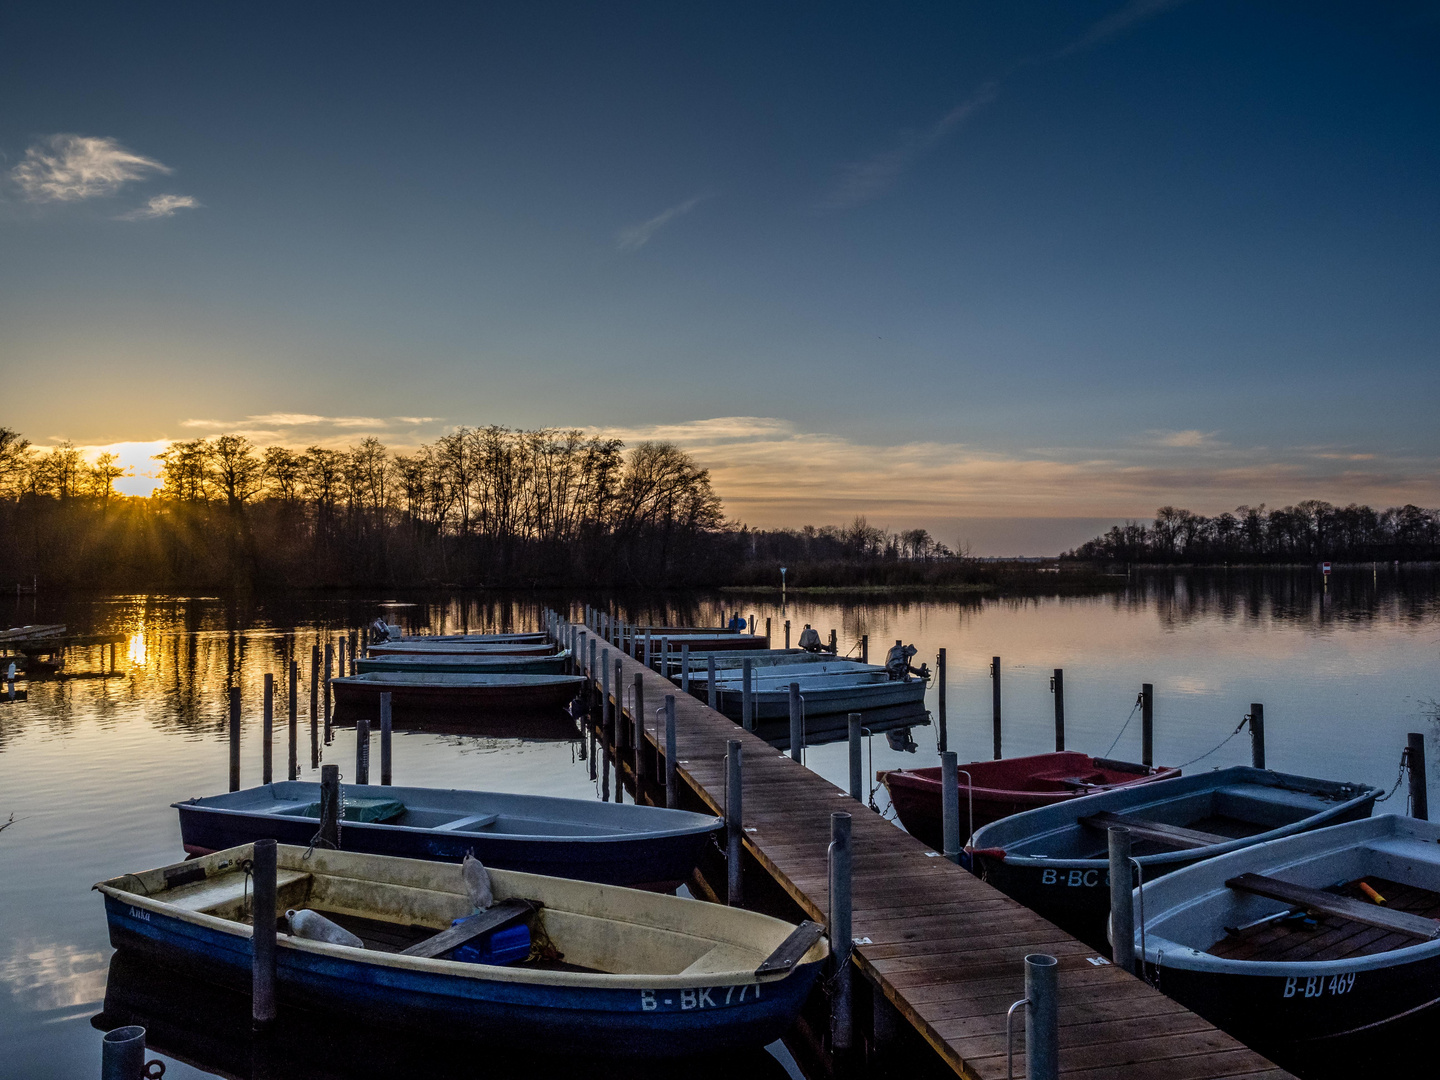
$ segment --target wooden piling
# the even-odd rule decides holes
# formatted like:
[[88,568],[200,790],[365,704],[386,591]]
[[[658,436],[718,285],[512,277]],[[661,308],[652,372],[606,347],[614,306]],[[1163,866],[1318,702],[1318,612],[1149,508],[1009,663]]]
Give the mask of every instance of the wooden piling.
[[771,638],[772,618],[767,616],[765,620],[765,628],[766,648],[769,649],[771,645]]
[[664,699],[665,721],[665,772],[666,806],[673,809],[678,807],[678,792],[676,782],[677,755],[676,700],[674,694],[667,694]]
[[[636,780],[636,801],[639,801],[642,783],[646,779],[645,758],[645,722],[644,699],[644,676],[637,672],[634,677],[633,690],[632,717],[634,744],[634,772]],[[649,636],[647,632],[647,661]]]
[[745,658],[742,662],[742,725],[746,730],[753,731],[755,727],[755,707],[753,683],[753,659]]
[[1065,748],[1065,713],[1064,702],[1063,669],[1056,668],[1053,673],[1051,686],[1054,698],[1055,748],[1057,752],[1063,752]]
[[347,643],[346,639],[343,635],[339,640],[338,645],[338,660],[337,669],[339,677],[345,677],[347,673],[346,663],[347,649]]
[[740,906],[743,902],[743,813],[742,746],[740,740],[727,740],[726,769],[726,798],[724,807],[727,832],[727,903],[731,906]]
[[264,676],[263,683],[262,758],[262,784],[269,784],[273,782],[273,732],[274,710],[274,680],[273,673],[266,672]]
[[299,678],[298,663],[292,658],[288,665],[288,694],[287,709],[288,733],[287,780],[296,781],[299,775],[298,758],[298,712]]
[[861,713],[848,713],[848,744],[849,790],[851,798],[863,803],[863,755],[861,723]]
[[1142,684],[1142,764],[1148,768],[1153,767],[1154,698],[1153,684]]
[[325,646],[324,679],[322,690],[324,717],[324,742],[328,747],[332,736],[332,712],[331,685],[333,670],[334,648],[332,643],[327,642]]
[[252,872],[253,896],[251,913],[252,931],[252,1023],[257,1030],[267,1028],[276,1018],[277,893],[277,842],[273,839],[261,839],[254,842],[252,850]]
[[789,717],[790,739],[790,757],[797,762],[802,760],[804,747],[803,724],[803,703],[798,682],[790,682],[789,687]]
[[831,812],[831,840],[828,851],[829,891],[830,897],[827,932],[831,945],[834,970],[831,999],[831,1041],[833,1049],[842,1054],[852,1047],[852,981],[853,971],[851,814],[844,812]]
[[320,683],[320,645],[312,644],[310,674],[310,695],[309,716],[311,740],[311,768],[319,768],[319,745],[318,730]]
[[717,673],[715,656],[712,652],[707,658],[707,703],[709,708],[713,710],[717,709],[718,691],[716,684],[716,677]]
[[392,697],[390,692],[381,692],[380,697],[381,778],[381,786],[388,786],[392,785]]
[[791,646],[791,621],[787,619],[784,622],[784,647],[788,650]]
[[338,850],[341,843],[341,822],[340,813],[341,791],[338,765],[327,764],[321,767],[320,832],[318,844]]
[[868,655],[868,635],[861,635],[861,664],[869,664]]
[[229,692],[229,739],[230,761],[229,790],[233,792],[240,790],[240,744],[241,740],[240,723],[240,687],[232,687]]
[[681,688],[682,692],[688,694],[690,690],[690,645],[687,643],[682,643],[681,648]]
[[1406,760],[1409,776],[1409,789],[1412,817],[1422,820],[1428,820],[1428,797],[1425,752],[1425,739],[1423,734],[1411,732],[1407,736]]
[[1253,767],[1260,769],[1266,769],[1264,715],[1263,703],[1252,703],[1249,718]]
[[1002,755],[1001,659],[998,655],[992,658],[991,674],[992,680],[992,714],[993,736],[993,758],[998,761]]
[[937,689],[938,693],[937,710],[937,750],[942,753],[948,749],[948,736],[946,706],[946,648],[938,648],[937,661]]
[[369,779],[370,720],[366,715],[359,715],[356,720],[356,737],[355,750],[356,754],[355,783],[362,785],[369,785]]

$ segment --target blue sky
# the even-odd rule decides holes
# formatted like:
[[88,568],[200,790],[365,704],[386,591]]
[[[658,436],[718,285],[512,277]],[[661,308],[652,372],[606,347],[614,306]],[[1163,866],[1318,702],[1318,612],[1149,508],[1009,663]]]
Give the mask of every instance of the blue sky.
[[761,525],[841,522],[859,511],[892,528],[926,525],[948,542],[980,536],[982,550],[1050,550],[1080,542],[1100,523],[1174,502],[1208,513],[1256,501],[1440,502],[1434,432],[1440,389],[1439,21],[1434,5],[1119,1],[1113,3],[333,6],[69,8],[28,2],[0,10],[9,59],[0,71],[0,421],[39,442],[146,443],[239,429],[262,441],[341,443],[371,433],[403,446],[459,424],[572,425],[679,439],[711,466],[730,513]]

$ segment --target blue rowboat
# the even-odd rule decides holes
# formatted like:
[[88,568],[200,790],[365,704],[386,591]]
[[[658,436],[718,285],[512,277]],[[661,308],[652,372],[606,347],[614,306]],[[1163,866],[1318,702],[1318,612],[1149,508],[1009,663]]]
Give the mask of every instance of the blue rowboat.
[[566,651],[554,655],[538,656],[407,653],[361,658],[356,661],[356,670],[362,674],[373,672],[419,672],[461,674],[519,674],[558,675],[564,672],[570,653]]
[[1440,824],[1384,814],[1250,846],[1186,868],[1135,890],[1135,952],[1162,991],[1288,1068],[1318,1070],[1312,1075],[1427,1075],[1433,1067],[1430,1045],[1440,1005]]
[[422,643],[545,643],[550,640],[543,631],[530,632],[462,634],[438,635],[410,635],[391,637],[386,644]]
[[[802,706],[806,717],[902,706],[923,708],[926,682],[917,678],[891,682],[881,671],[877,680],[875,672],[862,672],[858,674],[797,676],[793,679],[765,680],[752,693],[754,716],[759,721],[789,717],[789,682],[800,683]],[[736,721],[742,718],[743,687],[734,680],[721,685],[717,679],[717,709]]]
[[[346,815],[342,823],[341,847],[347,851],[454,862],[473,852],[486,866],[621,885],[672,885],[689,877],[703,847],[724,822],[719,817],[665,808],[530,795],[414,787],[342,785]],[[185,851],[196,856],[264,838],[287,844],[308,845],[319,830],[319,784],[292,780],[176,803]]]
[[1379,788],[1238,766],[1180,778],[1117,787],[1006,817],[978,829],[968,847],[975,873],[994,886],[1084,940],[1103,948],[1109,905],[1107,827],[1120,824],[1132,830],[1132,850],[1146,882],[1217,855],[1325,826],[1370,816]]
[[464,710],[494,714],[537,713],[559,710],[568,704],[582,688],[585,680],[580,676],[495,673],[491,674],[408,671],[374,671],[330,680],[337,710],[369,709],[371,717],[377,715],[380,693],[389,692],[396,710]]
[[553,655],[559,651],[554,644],[546,641],[531,642],[527,641],[505,642],[444,639],[429,641],[403,638],[399,641],[371,644],[368,648],[369,655],[426,655],[449,654],[499,656],[505,655],[522,656],[540,656]]
[[[308,909],[344,926],[364,943],[358,948],[278,933],[276,982],[280,1003],[381,1019],[386,1024],[426,1031],[449,1041],[543,1048],[548,1052],[659,1058],[765,1045],[790,1028],[814,983],[829,949],[814,924],[794,925],[742,909],[599,884],[493,870],[488,875],[497,905],[517,909],[537,947],[532,958],[509,966],[452,960],[453,951],[434,954],[437,936],[476,911],[459,865],[281,845],[278,851],[278,909]],[[100,882],[112,944],[241,989],[251,984],[249,847],[242,845],[196,860]]]

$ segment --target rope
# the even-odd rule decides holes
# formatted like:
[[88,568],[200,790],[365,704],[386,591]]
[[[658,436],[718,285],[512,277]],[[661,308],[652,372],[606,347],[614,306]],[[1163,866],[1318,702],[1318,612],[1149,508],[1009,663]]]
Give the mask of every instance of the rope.
[[1128,728],[1140,706],[1140,702],[1138,698],[1130,714],[1112,743],[1105,753],[1104,757],[1108,758]]

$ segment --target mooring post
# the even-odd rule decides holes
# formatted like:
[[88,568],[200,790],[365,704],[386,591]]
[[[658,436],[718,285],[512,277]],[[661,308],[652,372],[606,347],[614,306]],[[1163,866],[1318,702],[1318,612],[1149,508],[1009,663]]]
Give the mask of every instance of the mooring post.
[[755,709],[753,679],[753,659],[747,658],[742,661],[742,726],[747,730],[755,730]]
[[1152,684],[1142,684],[1142,756],[1141,763],[1148,768],[1153,767],[1154,692]]
[[803,707],[799,682],[790,682],[789,687],[789,716],[790,738],[790,755],[793,760],[800,761],[804,750],[803,724],[802,711]]
[[682,643],[681,650],[681,686],[682,692],[688,694],[690,690],[690,645],[687,643]]
[[320,653],[319,644],[314,644],[311,651],[309,720],[311,752],[311,768],[318,768],[320,763],[319,756],[319,704],[320,682]]
[[1251,711],[1248,718],[1250,727],[1252,758],[1252,766],[1258,769],[1266,769],[1264,717],[1263,703],[1251,703]]
[[255,1029],[262,1029],[274,1021],[276,1014],[275,986],[277,939],[277,842],[273,839],[261,839],[254,842],[252,852],[253,899],[252,904],[252,1020]]
[[351,631],[349,635],[349,665],[348,672],[343,663],[341,667],[342,674],[348,674],[352,676],[357,674],[358,646],[358,635],[356,631]]
[[948,750],[948,737],[946,703],[946,648],[938,648],[937,663],[937,670],[938,710],[937,742],[939,752],[943,753]]
[[765,620],[765,627],[766,649],[770,648],[771,642],[772,618],[767,616]]
[[379,708],[380,718],[381,773],[380,782],[382,786],[392,786],[392,700],[391,693],[387,691],[380,694],[380,704]]
[[651,668],[653,663],[653,646],[652,631],[647,628],[645,632],[643,644],[643,663],[646,668]]
[[742,866],[743,817],[742,748],[740,740],[728,740],[726,762],[726,791],[725,818],[727,830],[727,902],[729,906],[740,906],[743,901],[743,888]]
[[586,684],[587,692],[587,699],[593,701],[593,691],[598,680],[597,669],[597,660],[599,640],[596,636],[592,634],[589,641],[589,655],[588,680]]
[[849,796],[862,804],[863,772],[861,713],[848,713],[848,736]]
[[941,754],[942,824],[943,854],[946,859],[958,864],[960,860],[961,848],[959,803],[958,760],[956,752],[946,751]]
[[364,715],[359,715],[356,721],[356,755],[355,784],[369,785],[370,719]]
[[756,618],[754,614],[751,614],[748,618],[748,631],[750,636],[755,636],[756,632]]
[[670,640],[668,636],[661,637],[660,660],[660,673],[668,680],[670,677]]
[[830,632],[829,652],[833,656],[838,656],[838,637],[836,629],[832,628]]
[[667,694],[664,699],[665,719],[665,744],[666,764],[665,768],[666,806],[673,809],[678,807],[678,794],[676,773],[677,761],[676,700],[674,694]]
[[1122,825],[1108,828],[1110,903],[1110,920],[1112,947],[1112,962],[1127,973],[1135,974],[1135,961],[1132,889],[1134,878],[1131,862],[1132,838],[1130,830]]
[[1428,820],[1428,798],[1425,753],[1425,741],[1423,733],[1411,733],[1407,735],[1406,759],[1409,776],[1409,790],[1411,806],[1411,817],[1422,820]]
[[1001,659],[998,655],[992,658],[991,672],[992,688],[993,758],[998,761],[1002,755],[1002,702]]
[[1028,1080],[1058,1080],[1059,1073],[1058,1036],[1058,963],[1055,957],[1039,953],[1025,956],[1026,1036],[1026,1073]]
[[645,777],[645,723],[643,675],[638,672],[634,674],[633,689],[632,720],[634,727],[634,769],[636,780],[636,794],[638,802],[641,784]]
[[861,664],[868,664],[868,635],[861,635]]
[[146,1028],[139,1025],[127,1025],[107,1031],[102,1040],[102,1057],[101,1080],[139,1080],[146,1075],[145,1055],[146,1051]]
[[712,652],[707,658],[707,703],[709,708],[713,710],[717,709],[718,693],[716,682],[716,659]]
[[341,835],[340,804],[341,793],[339,773],[339,766],[335,764],[327,764],[321,767],[320,843],[336,850],[340,849]]
[[601,687],[601,734],[602,750],[608,752],[611,735],[610,730],[611,705],[610,700],[610,652],[609,647],[601,650],[599,658],[599,664]]
[[273,782],[273,732],[274,710],[274,680],[273,673],[266,672],[263,679],[262,747],[262,784],[269,784]]
[[614,663],[615,687],[614,718],[614,745],[616,753],[617,783],[619,778],[620,753],[626,750],[629,745],[628,725],[624,715],[623,700],[624,696],[623,681],[623,660],[617,659]]
[[298,779],[298,705],[299,679],[297,662],[292,658],[288,665],[288,707],[287,711],[288,733],[287,779],[293,781]]
[[229,791],[238,791],[240,787],[240,687],[232,687],[229,692],[229,744],[230,756]]
[[787,651],[790,647],[790,639],[791,621],[787,619],[784,622],[784,646]]
[[346,660],[347,644],[345,636],[341,636],[338,643],[338,658],[337,669],[339,677],[343,678],[347,675]]
[[852,879],[851,814],[844,812],[831,812],[831,842],[829,848],[829,916],[827,929],[834,961],[834,976],[831,1021],[832,1046],[837,1051],[849,1051],[852,1043],[852,967],[851,958],[853,947],[852,916]]
[[332,643],[327,642],[325,646],[324,681],[323,689],[324,729],[324,743],[329,746],[331,738],[332,716],[331,682],[332,678],[334,655]]
[[1057,752],[1063,752],[1065,748],[1065,721],[1063,675],[1063,669],[1058,668],[1053,671],[1051,687],[1054,698],[1055,748]]

